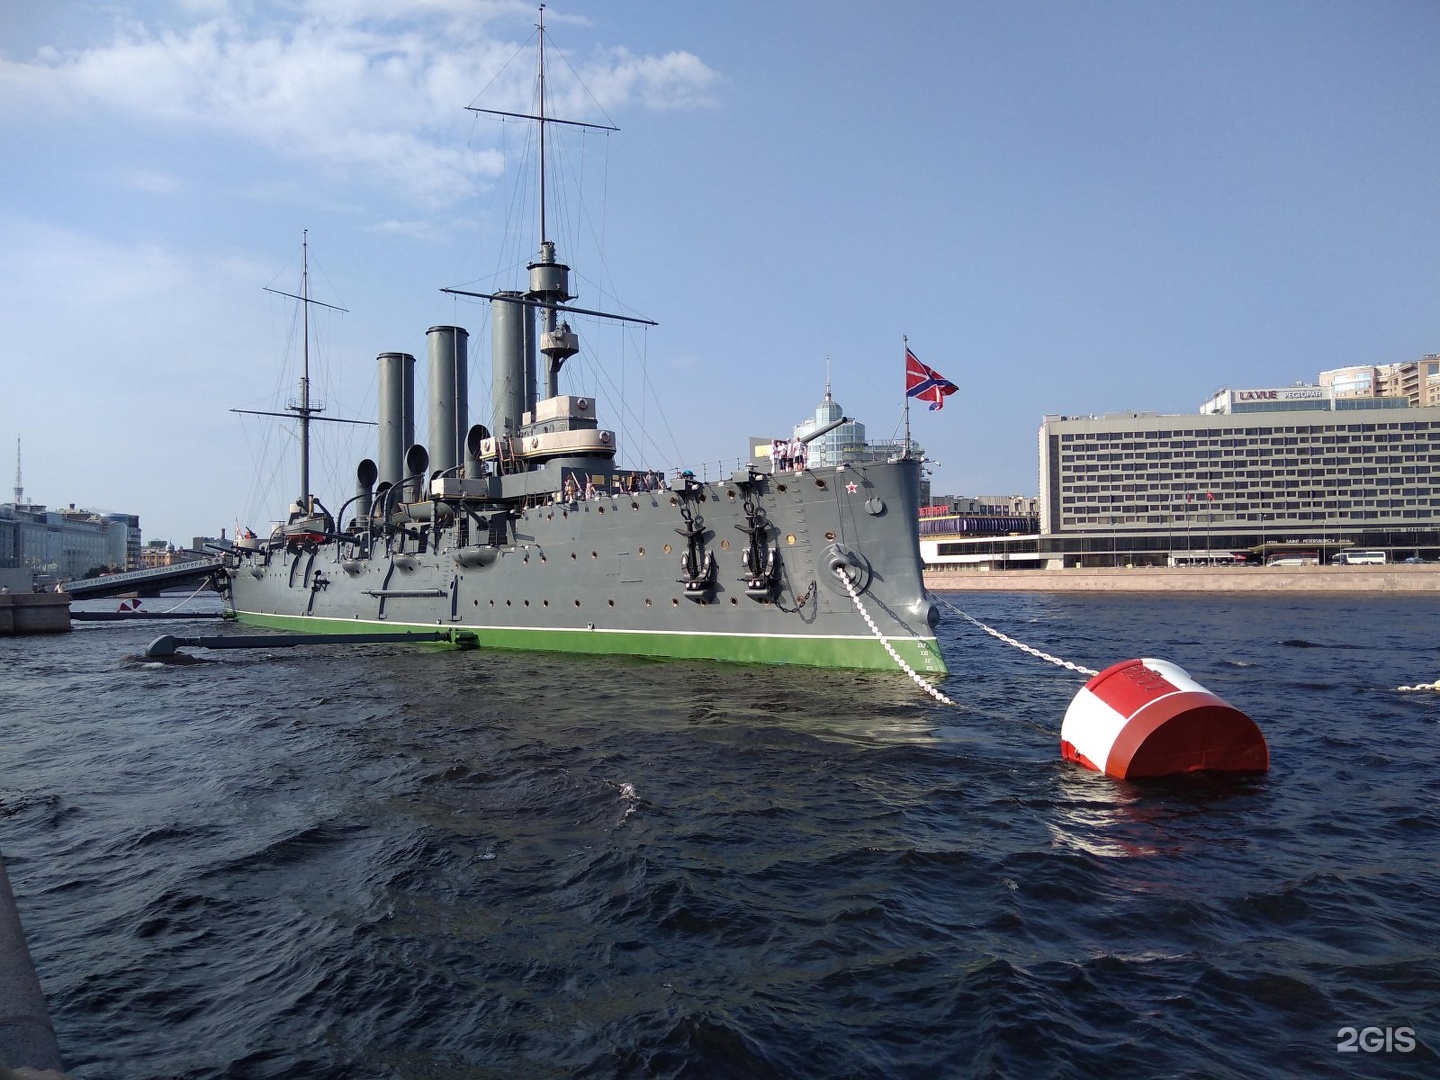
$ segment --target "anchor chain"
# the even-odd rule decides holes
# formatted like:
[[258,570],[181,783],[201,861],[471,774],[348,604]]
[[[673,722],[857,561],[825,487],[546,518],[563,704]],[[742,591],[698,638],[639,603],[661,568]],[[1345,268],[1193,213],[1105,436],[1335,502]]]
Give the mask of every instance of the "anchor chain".
[[789,614],[799,613],[815,598],[817,584],[813,578],[807,591],[797,599],[796,607],[786,608],[777,597],[775,601],[776,608],[780,611]]
[[956,703],[924,679],[901,657],[878,627],[864,606],[850,576],[842,568],[837,567],[834,572],[844,585],[856,609],[877,639],[900,668],[922,689],[938,701],[944,704],[958,707]]
[[1032,646],[1023,643],[997,630],[988,626],[936,595],[935,599],[952,612],[960,616],[988,634],[1031,655],[1071,671],[1088,676],[1095,676],[1099,672],[1044,652]]

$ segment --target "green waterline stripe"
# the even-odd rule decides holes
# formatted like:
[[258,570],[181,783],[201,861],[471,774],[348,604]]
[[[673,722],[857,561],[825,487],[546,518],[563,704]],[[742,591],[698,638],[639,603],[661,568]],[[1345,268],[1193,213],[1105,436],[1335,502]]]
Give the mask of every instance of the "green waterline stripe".
[[[723,632],[501,627],[458,623],[410,622],[399,620],[350,620],[236,611],[239,622],[293,631],[340,634],[369,632],[378,629],[451,629],[475,634],[482,647],[521,650],[647,656],[899,671],[893,660],[873,636],[750,634]],[[891,645],[919,672],[939,676],[948,672],[935,638],[890,638]]]

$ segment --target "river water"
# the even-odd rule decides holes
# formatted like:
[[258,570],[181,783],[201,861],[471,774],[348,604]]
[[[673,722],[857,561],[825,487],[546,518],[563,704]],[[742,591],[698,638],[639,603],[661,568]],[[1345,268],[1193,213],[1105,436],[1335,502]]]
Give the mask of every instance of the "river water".
[[949,618],[940,630],[955,710],[931,701],[900,675],[368,646],[213,652],[188,665],[137,659],[156,634],[233,632],[212,624],[84,624],[66,638],[0,639],[6,722],[0,746],[0,842],[67,1065],[74,1078],[273,1077],[285,1078],[1359,1076],[1437,1075],[1440,1043],[1440,695],[1395,689],[1440,678],[1440,613],[1429,599],[948,595],[947,600],[1023,641],[1096,669],[1137,655],[1170,659],[1260,723],[1274,762],[1266,777],[1120,783],[1060,761],[1055,732],[1081,680]]

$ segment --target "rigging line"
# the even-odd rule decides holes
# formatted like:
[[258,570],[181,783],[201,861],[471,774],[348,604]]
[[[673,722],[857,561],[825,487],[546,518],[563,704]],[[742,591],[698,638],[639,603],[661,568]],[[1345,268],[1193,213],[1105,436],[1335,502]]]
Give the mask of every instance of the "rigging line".
[[[618,410],[621,418],[619,423],[625,424],[627,414],[633,418],[634,414],[629,402],[622,397],[618,401],[612,400],[607,394],[607,403],[613,406],[618,404]],[[647,429],[641,424],[640,433],[642,445],[647,443],[654,450],[655,454],[663,459],[668,453],[654,440],[650,438]],[[603,366],[597,364],[596,366],[600,378],[604,379],[608,387],[612,393],[616,392],[616,388]],[[682,460],[678,443],[671,432],[671,438],[675,455],[672,460],[678,462]]]
[[523,53],[529,54],[531,43],[539,32],[538,27],[533,27],[531,33],[516,49],[512,54],[472,99],[472,104],[483,96],[505,72],[513,61]]
[[[595,97],[582,77],[570,62],[565,50],[557,50],[561,58],[587,96],[605,118],[612,130],[619,130],[600,102]],[[592,125],[598,127],[602,125]]]
[[678,442],[670,426],[661,401],[658,396],[653,384],[649,379],[647,370],[645,386],[654,398],[661,418],[661,422],[671,442],[677,461],[683,457]]

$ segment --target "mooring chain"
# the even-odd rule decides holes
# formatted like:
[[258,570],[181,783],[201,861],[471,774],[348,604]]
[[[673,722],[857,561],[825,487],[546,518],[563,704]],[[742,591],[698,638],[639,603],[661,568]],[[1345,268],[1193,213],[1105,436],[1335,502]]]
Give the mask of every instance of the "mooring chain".
[[942,605],[990,635],[1031,655],[1071,671],[1090,676],[1098,675],[1097,671],[1051,655],[1015,639],[982,623],[973,617],[957,608],[942,598],[936,597]]
[[835,573],[845,587],[856,609],[877,639],[900,668],[921,688],[941,703],[957,707],[957,703],[945,695],[924,679],[901,657],[878,627],[864,606],[851,578],[842,567],[836,567]]

